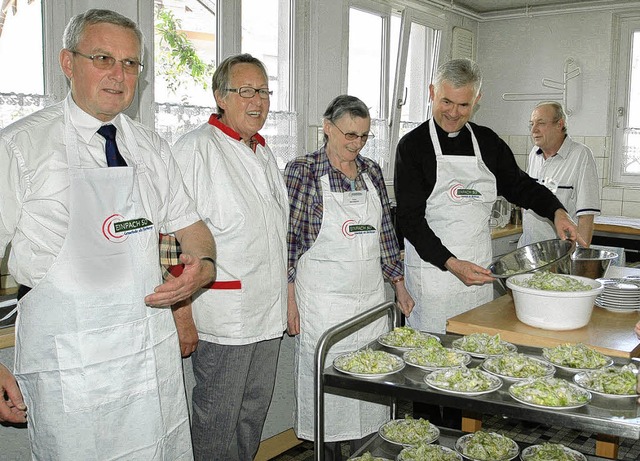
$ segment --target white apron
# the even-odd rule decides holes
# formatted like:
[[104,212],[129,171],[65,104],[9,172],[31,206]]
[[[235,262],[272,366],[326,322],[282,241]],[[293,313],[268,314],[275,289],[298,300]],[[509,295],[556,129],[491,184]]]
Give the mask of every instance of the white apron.
[[[491,263],[491,240],[488,222],[493,204],[497,197],[495,176],[491,173],[482,160],[477,140],[469,124],[465,125],[470,132],[475,156],[443,155],[433,119],[430,119],[429,126],[437,163],[437,177],[435,186],[426,203],[425,217],[430,227],[448,249],[459,259],[470,261],[485,268]],[[405,267],[406,287],[417,304],[407,320],[408,325],[417,329],[438,333],[445,333],[447,319],[492,300],[492,284],[467,287],[454,275],[422,260],[412,245],[405,238]]]
[[[368,175],[363,174],[368,190],[354,193],[331,192],[328,174],[322,177],[323,215],[321,229],[313,246],[299,258],[296,271],[295,289],[300,318],[300,333],[296,338],[295,370],[296,410],[294,417],[294,429],[300,439],[314,440],[314,354],[318,340],[326,330],[383,302],[384,298],[384,285],[380,262],[380,235],[382,208],[378,194]],[[378,430],[390,416],[389,406],[329,394],[325,395],[325,442],[358,439]],[[388,330],[387,319],[382,318],[339,341],[329,349],[325,364],[330,366],[337,355],[362,348]]]
[[[148,308],[143,300],[161,281],[158,254],[158,230],[153,224],[139,219],[153,216],[145,206],[142,190],[150,189],[150,179],[137,151],[135,138],[124,120],[123,134],[134,158],[135,167],[103,168],[81,168],[76,136],[65,111],[65,137],[70,179],[68,232],[59,254],[44,278],[20,301],[17,321],[15,373],[27,405],[32,456],[36,460],[192,460],[189,424],[177,334],[169,308]],[[128,221],[128,236],[113,222]]]

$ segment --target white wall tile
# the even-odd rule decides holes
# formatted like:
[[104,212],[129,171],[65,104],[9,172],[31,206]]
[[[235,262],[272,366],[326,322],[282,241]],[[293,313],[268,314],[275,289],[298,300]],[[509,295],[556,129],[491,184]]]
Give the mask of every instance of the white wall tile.
[[602,179],[605,178],[605,159],[600,157],[596,157],[595,160],[597,171],[597,176]]
[[622,201],[623,197],[624,189],[619,187],[604,187],[601,191],[601,196],[602,200],[609,200]]
[[605,157],[605,153],[606,137],[585,136],[585,144],[591,149],[593,153],[596,158]]
[[527,156],[531,150],[529,141],[530,137],[529,136],[513,135],[508,137],[509,140],[508,143],[509,146],[515,155],[523,155]]
[[628,188],[624,189],[623,197],[623,201],[626,202],[640,202],[640,189],[635,189]]
[[636,218],[640,218],[640,202],[630,202],[624,201],[622,205],[622,215],[627,217]]
[[601,200],[601,215],[606,216],[618,216],[622,215],[622,202],[614,200]]

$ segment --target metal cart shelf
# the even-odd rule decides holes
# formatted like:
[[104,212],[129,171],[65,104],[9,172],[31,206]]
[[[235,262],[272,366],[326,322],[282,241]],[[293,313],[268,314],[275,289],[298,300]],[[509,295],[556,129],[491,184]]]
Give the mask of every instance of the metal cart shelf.
[[[640,409],[635,398],[608,398],[594,394],[591,402],[587,405],[576,409],[560,410],[533,407],[516,402],[508,393],[509,382],[505,381],[500,390],[478,396],[468,396],[443,392],[432,389],[424,381],[425,371],[408,365],[400,372],[378,379],[364,379],[337,372],[332,366],[326,367],[324,363],[328,349],[335,339],[348,330],[358,329],[388,312],[391,326],[398,324],[398,312],[393,301],[379,305],[367,312],[342,323],[326,331],[320,340],[316,349],[315,362],[316,366],[315,381],[316,386],[315,403],[316,424],[315,431],[315,461],[323,460],[324,442],[324,395],[326,387],[330,387],[382,395],[461,409],[466,418],[463,422],[463,431],[471,432],[479,429],[479,414],[497,414],[517,419],[530,421],[558,427],[563,426],[604,435],[599,438],[605,443],[617,444],[617,437],[640,439]],[[518,346],[518,351],[529,355],[541,356],[541,348]],[[460,335],[440,335],[443,345],[448,346]],[[558,368],[555,376],[571,380],[572,373]],[[468,367],[478,366],[482,361],[474,358]],[[370,344],[370,348],[383,349],[377,342]],[[615,359],[616,365],[629,363],[623,359]],[[607,456],[597,452],[597,456]]]

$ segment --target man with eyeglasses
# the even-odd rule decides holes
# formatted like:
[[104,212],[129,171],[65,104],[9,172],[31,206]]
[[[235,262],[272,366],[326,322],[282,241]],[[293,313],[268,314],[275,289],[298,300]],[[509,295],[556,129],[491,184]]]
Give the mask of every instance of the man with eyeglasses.
[[[599,181],[594,157],[589,147],[572,139],[567,133],[567,117],[561,104],[554,101],[544,101],[537,104],[532,113],[529,125],[534,146],[529,155],[527,173],[551,191],[562,203],[573,220],[577,222],[579,233],[588,245],[593,237],[594,217],[600,213]],[[545,217],[539,215],[532,210],[523,210],[523,232],[518,247],[549,239],[555,238],[555,230],[552,223]]]
[[[9,270],[19,284],[16,332],[15,378],[0,364],[0,421],[28,424],[33,459],[88,460],[109,459],[192,460],[188,412],[178,337],[170,307],[215,279],[215,245],[208,227],[201,221],[183,185],[168,145],[155,132],[122,114],[133,99],[142,64],[143,36],[135,22],[110,10],[91,10],[73,17],[65,29],[60,64],[72,87],[67,99],[14,123],[0,132],[0,198],[0,254],[10,242]],[[163,284],[158,256],[158,233],[173,233],[182,246],[183,275]]]
[[[177,322],[183,356],[191,355],[195,379],[193,394],[192,435],[195,460],[252,461],[258,449],[264,423],[273,392],[280,343],[286,326],[286,236],[289,206],[286,188],[274,156],[259,131],[264,125],[271,105],[267,71],[261,61],[248,54],[230,56],[219,64],[212,78],[212,87],[218,114],[212,114],[208,122],[180,138],[173,149],[187,189],[195,199],[197,209],[215,237],[218,249],[216,282],[202,290],[181,307]],[[168,241],[163,237],[162,248],[175,252]],[[180,268],[172,267],[169,272],[176,273]]]

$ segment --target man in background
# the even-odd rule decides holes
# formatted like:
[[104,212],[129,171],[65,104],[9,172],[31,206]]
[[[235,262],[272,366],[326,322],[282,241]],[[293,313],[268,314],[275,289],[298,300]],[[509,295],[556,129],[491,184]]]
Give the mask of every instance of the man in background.
[[[572,139],[567,133],[567,116],[561,104],[553,101],[545,101],[537,104],[533,110],[529,124],[533,141],[535,145],[529,155],[527,172],[530,176],[549,189],[560,201],[566,209],[569,215],[577,224],[579,233],[588,246],[591,242],[595,216],[600,214],[600,201],[599,192],[600,188],[594,156],[587,146]],[[532,210],[523,210],[523,233],[519,241],[519,247],[556,237],[554,225],[548,218],[539,215]]]

